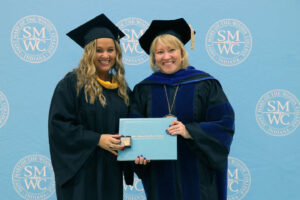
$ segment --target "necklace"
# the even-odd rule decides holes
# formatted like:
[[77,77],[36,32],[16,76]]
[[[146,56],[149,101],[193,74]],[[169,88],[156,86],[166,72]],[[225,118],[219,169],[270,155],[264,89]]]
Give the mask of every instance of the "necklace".
[[164,85],[164,89],[165,93],[168,106],[168,108],[169,114],[164,117],[175,117],[172,113],[172,112],[174,105],[176,97],[178,91],[179,85],[176,86],[176,88],[173,99],[171,107],[170,104],[169,99],[167,93],[166,85]]

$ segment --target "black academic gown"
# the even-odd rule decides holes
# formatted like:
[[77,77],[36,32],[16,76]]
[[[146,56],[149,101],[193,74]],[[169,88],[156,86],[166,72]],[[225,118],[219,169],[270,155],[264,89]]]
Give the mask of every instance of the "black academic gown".
[[113,134],[118,133],[118,126],[119,118],[127,117],[128,113],[128,108],[125,104],[123,99],[119,97],[117,89],[107,89],[103,88],[103,93],[106,98],[107,105],[103,108],[97,98],[94,104],[90,104],[86,102],[84,92],[81,90],[78,97],[76,91],[77,77],[75,72],[71,72],[66,75],[58,84],[54,92],[50,107],[49,118],[49,141],[52,165],[54,170],[56,186],[57,200],[119,200],[123,199],[123,185],[122,172],[126,172],[126,179],[128,183],[132,182],[131,172],[125,163],[117,162],[116,156],[98,146],[99,139],[102,133]]
[[188,68],[169,75],[158,72],[153,74],[140,83],[135,86],[130,110],[131,117],[163,117],[168,114],[168,106],[163,85],[166,85],[170,104],[172,103],[176,86],[179,85],[177,96],[172,114],[176,116],[179,121],[183,122],[193,139],[185,139],[179,135],[177,141],[178,157],[176,161],[152,161],[145,166],[136,165],[135,171],[142,181],[146,194],[148,200],[226,200],[227,178],[227,160],[234,131],[234,112],[223,91],[219,82],[207,73],[197,70],[192,67]]

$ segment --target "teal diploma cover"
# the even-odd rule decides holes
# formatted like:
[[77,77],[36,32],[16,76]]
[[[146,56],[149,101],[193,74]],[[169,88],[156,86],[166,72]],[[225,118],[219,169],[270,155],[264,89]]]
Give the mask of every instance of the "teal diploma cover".
[[136,159],[136,157],[142,155],[148,159],[153,160],[177,160],[177,136],[172,136],[166,133],[167,129],[173,120],[177,119],[172,117],[168,118],[121,118],[119,128],[119,134],[126,136],[131,136],[131,147],[118,152],[117,161],[132,161]]

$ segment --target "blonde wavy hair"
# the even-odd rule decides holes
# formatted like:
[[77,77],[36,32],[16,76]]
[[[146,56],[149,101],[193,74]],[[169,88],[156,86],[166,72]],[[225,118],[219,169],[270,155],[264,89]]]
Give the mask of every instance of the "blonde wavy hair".
[[[73,70],[77,73],[77,95],[79,95],[80,90],[84,87],[85,98],[86,102],[93,104],[97,97],[104,108],[106,104],[106,99],[103,93],[103,89],[97,80],[97,73],[96,68],[94,62],[94,58],[96,54],[96,40],[93,40],[85,46],[83,54],[78,67]],[[116,61],[114,65],[111,70],[114,76],[117,83],[119,84],[118,93],[119,96],[124,99],[125,104],[128,106],[129,104],[129,97],[127,94],[127,84],[125,80],[124,74],[125,74],[124,66],[122,62],[122,52],[121,47],[118,42],[117,43],[114,39],[114,43],[116,48]]]
[[188,53],[184,46],[184,44],[176,37],[172,35],[168,34],[163,34],[158,36],[153,40],[153,41],[150,48],[150,65],[153,71],[156,72],[160,71],[159,67],[156,66],[155,61],[155,51],[158,43],[160,43],[166,46],[171,47],[179,48],[181,51],[182,60],[181,63],[181,69],[184,69],[188,67],[189,65],[188,57]]

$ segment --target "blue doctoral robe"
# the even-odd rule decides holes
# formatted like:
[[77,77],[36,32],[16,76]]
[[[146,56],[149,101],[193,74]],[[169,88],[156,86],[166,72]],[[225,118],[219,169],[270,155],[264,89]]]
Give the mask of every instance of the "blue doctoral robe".
[[166,85],[169,100],[171,105],[175,91],[175,87],[179,85],[172,114],[176,116],[178,120],[184,123],[186,128],[193,139],[188,139],[178,136],[178,159],[174,161],[152,161],[145,166],[135,166],[135,170],[137,174],[142,181],[146,194],[148,200],[226,200],[227,180],[227,160],[234,133],[234,112],[219,82],[215,78],[204,72],[197,70],[190,65],[187,69],[183,69],[173,74],[165,74],[158,72],[154,73],[134,87],[133,96],[131,99],[130,117],[163,117],[168,114],[168,105],[163,85]]

